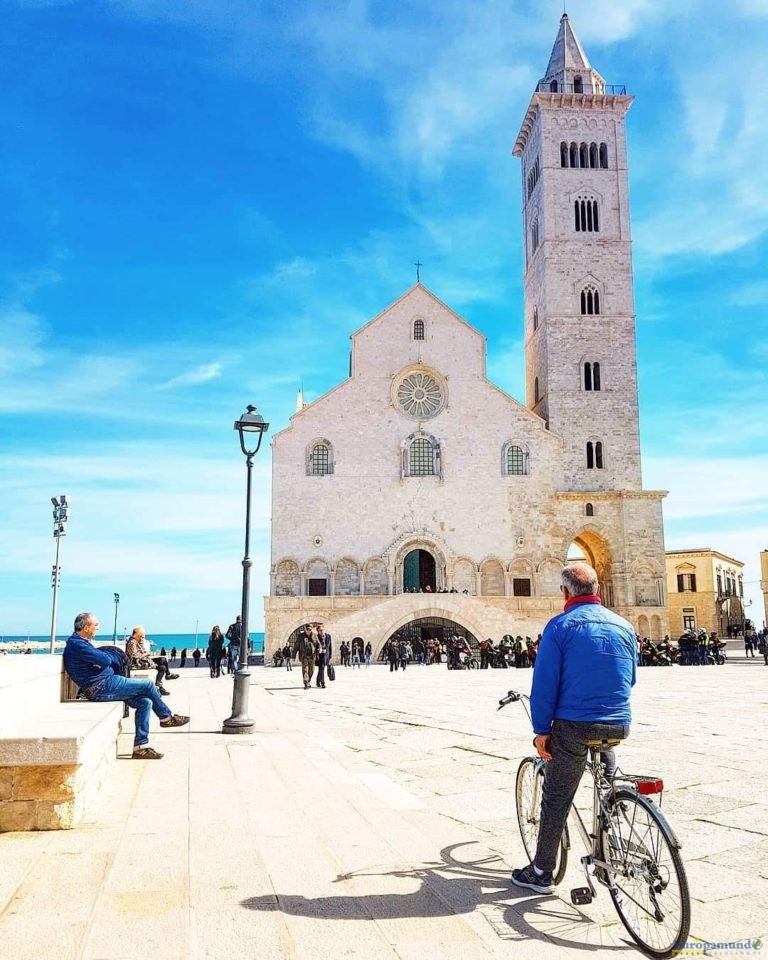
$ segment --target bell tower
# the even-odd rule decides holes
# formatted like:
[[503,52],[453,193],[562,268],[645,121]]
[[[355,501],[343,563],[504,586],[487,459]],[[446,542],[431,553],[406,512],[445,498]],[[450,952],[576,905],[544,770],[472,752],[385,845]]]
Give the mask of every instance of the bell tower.
[[623,86],[608,85],[591,64],[574,31],[568,16],[564,13],[546,71],[532,96],[512,153],[522,160],[523,216],[525,259],[525,336],[527,405],[564,438],[564,482],[566,490],[637,491],[641,486],[634,308],[625,119],[633,99]]

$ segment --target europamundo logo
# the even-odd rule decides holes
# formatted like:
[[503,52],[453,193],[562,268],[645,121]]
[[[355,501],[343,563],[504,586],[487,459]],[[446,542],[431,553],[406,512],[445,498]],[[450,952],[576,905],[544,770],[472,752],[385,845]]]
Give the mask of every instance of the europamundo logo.
[[754,957],[755,951],[760,951],[763,946],[763,941],[757,938],[725,942],[690,941],[673,953],[677,956],[689,956],[704,955],[707,951],[717,950],[730,960],[740,957]]

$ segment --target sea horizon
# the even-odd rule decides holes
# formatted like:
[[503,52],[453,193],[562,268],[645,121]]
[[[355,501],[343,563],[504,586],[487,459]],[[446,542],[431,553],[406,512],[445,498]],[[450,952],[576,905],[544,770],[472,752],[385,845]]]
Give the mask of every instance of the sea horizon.
[[[34,653],[43,653],[48,651],[50,643],[50,635],[16,634],[0,635],[0,650],[13,648],[14,652],[29,645]],[[162,648],[169,650],[176,646],[178,654],[185,648],[188,652],[195,650],[195,632],[188,633],[156,633],[148,637],[151,644],[151,650],[156,653]],[[264,632],[249,631],[254,653],[262,653],[264,646]],[[99,634],[94,639],[95,646],[106,645],[113,643],[111,634]],[[207,648],[208,633],[199,632],[197,636],[197,648],[203,651]],[[55,644],[57,648],[63,648],[70,634],[57,634]],[[122,646],[128,635],[118,634],[115,643]]]

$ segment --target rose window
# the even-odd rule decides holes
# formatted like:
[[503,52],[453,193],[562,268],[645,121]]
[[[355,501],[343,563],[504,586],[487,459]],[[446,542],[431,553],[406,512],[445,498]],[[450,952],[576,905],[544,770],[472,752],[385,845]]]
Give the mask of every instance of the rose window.
[[397,389],[397,401],[405,412],[410,416],[416,419],[425,419],[435,416],[443,406],[443,395],[440,385],[433,376],[425,372],[413,372],[402,380]]

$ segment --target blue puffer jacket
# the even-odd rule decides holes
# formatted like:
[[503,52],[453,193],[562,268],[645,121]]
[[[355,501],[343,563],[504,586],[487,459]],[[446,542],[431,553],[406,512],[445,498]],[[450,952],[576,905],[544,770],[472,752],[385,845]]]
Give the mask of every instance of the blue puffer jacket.
[[588,722],[607,722],[627,725],[631,722],[630,699],[631,688],[636,682],[636,638],[631,624],[603,606],[595,599],[574,598],[566,612],[551,619],[545,628],[535,663],[531,699],[531,709],[534,733],[549,734],[554,719]]

